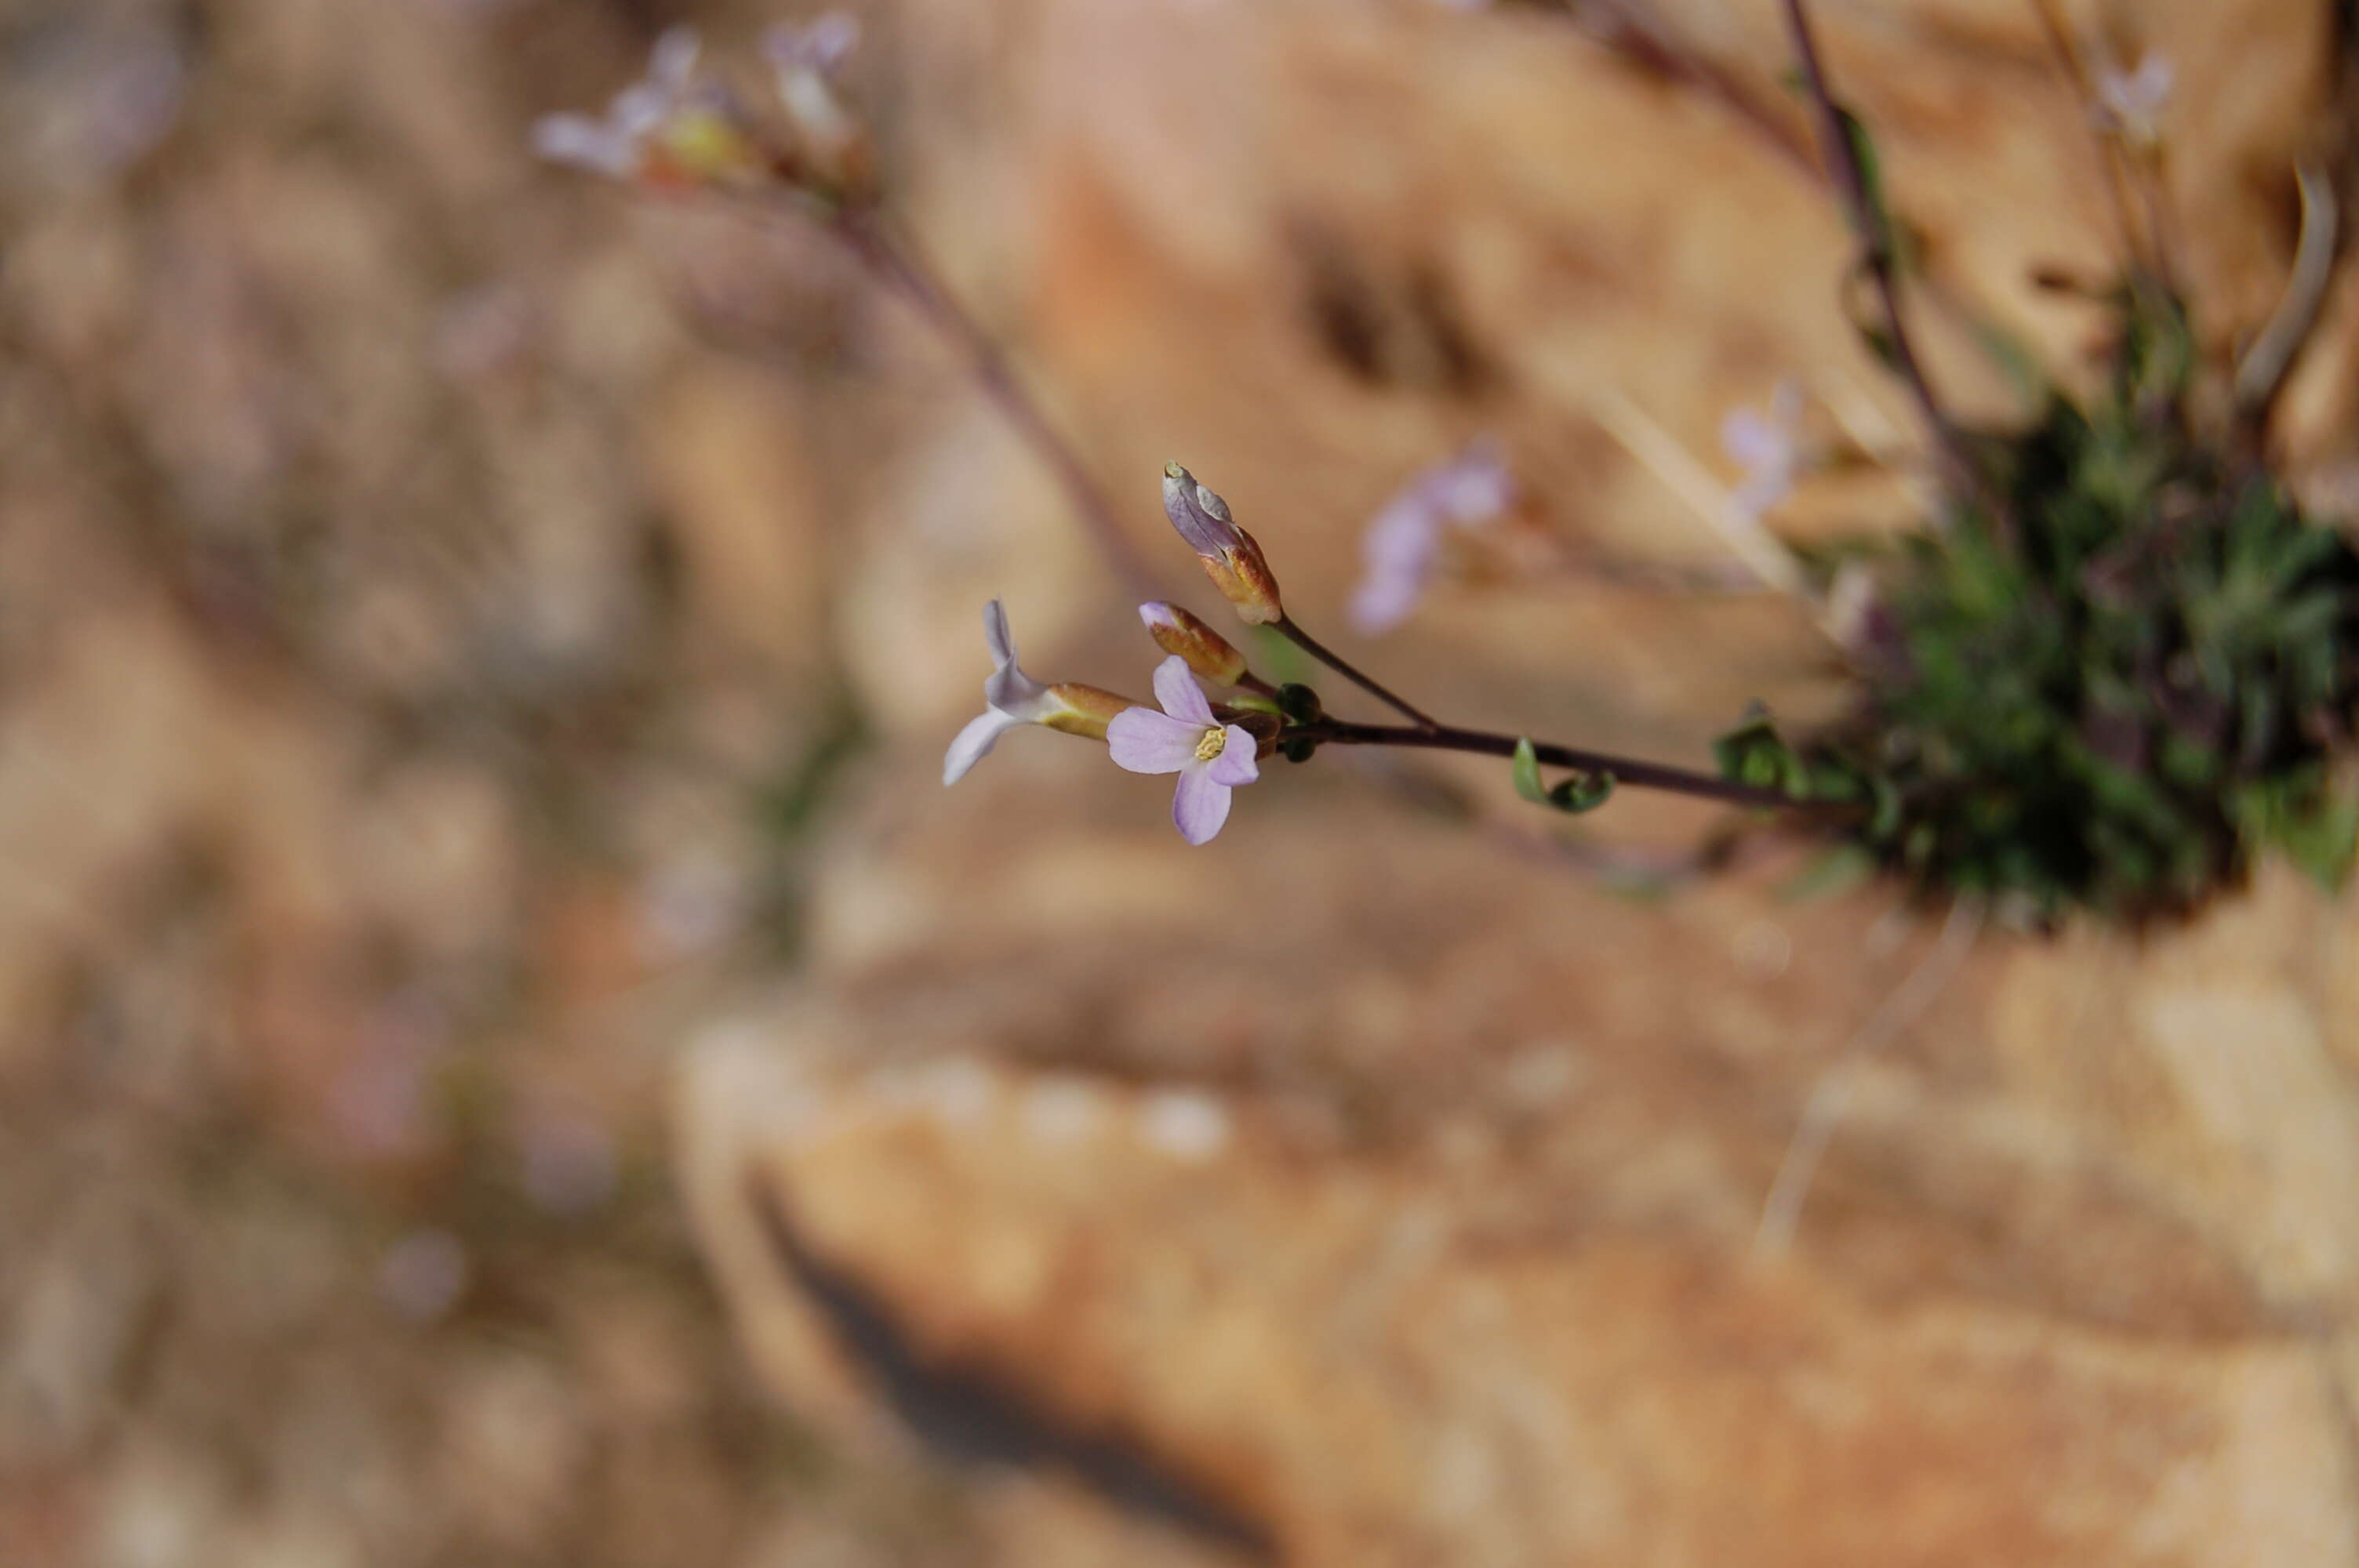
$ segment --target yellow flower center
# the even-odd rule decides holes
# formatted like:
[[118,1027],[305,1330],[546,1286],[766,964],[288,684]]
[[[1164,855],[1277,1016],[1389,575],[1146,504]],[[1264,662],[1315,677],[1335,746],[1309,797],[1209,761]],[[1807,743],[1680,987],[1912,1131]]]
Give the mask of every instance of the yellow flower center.
[[1196,760],[1208,762],[1220,756],[1224,750],[1226,742],[1225,730],[1222,728],[1214,728],[1204,730],[1195,749]]

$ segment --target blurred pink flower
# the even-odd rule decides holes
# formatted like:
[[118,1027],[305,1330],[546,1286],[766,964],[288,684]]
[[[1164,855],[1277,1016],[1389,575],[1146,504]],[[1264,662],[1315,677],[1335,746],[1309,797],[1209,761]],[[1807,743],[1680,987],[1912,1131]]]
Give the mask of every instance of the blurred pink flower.
[[571,113],[544,116],[532,130],[535,148],[545,158],[616,178],[628,179],[643,172],[652,143],[669,120],[695,102],[695,71],[701,47],[699,36],[691,27],[677,27],[666,31],[654,45],[647,75],[614,97],[603,119]]
[[2175,66],[2168,57],[2151,51],[2143,56],[2136,70],[2126,72],[2112,62],[2102,63],[2094,73],[2098,112],[2104,123],[2129,142],[2147,146],[2160,141],[2159,119],[2176,84]]
[[1181,657],[1173,655],[1158,667],[1153,684],[1162,712],[1134,706],[1114,718],[1107,733],[1110,753],[1117,765],[1137,773],[1178,773],[1172,817],[1183,838],[1191,845],[1202,845],[1218,834],[1229,813],[1233,790],[1257,779],[1256,743],[1249,733],[1236,725],[1222,726]]
[[1802,410],[1800,387],[1791,382],[1783,382],[1774,390],[1767,414],[1748,406],[1733,409],[1723,421],[1721,438],[1723,450],[1745,475],[1732,496],[1734,507],[1746,521],[1756,520],[1791,493],[1802,463],[1798,434]]
[[1399,624],[1414,609],[1430,583],[1446,527],[1471,527],[1494,520],[1514,503],[1515,482],[1495,441],[1481,438],[1453,458],[1419,472],[1372,520],[1363,536],[1364,574],[1351,602],[1353,625],[1364,635],[1378,635]]

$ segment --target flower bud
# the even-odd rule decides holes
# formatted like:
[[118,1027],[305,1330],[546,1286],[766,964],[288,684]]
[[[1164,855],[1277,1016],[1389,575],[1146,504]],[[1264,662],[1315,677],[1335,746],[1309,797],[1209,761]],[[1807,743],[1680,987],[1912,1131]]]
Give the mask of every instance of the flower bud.
[[1183,608],[1160,601],[1152,601],[1139,605],[1139,614],[1154,640],[1166,653],[1182,657],[1195,675],[1221,685],[1236,686],[1249,675],[1245,656],[1199,618]]
[[794,137],[803,175],[834,196],[857,200],[874,195],[875,159],[865,128],[842,101],[832,79],[856,45],[860,34],[856,21],[845,13],[831,12],[804,26],[781,25],[771,29],[764,42],[774,70],[778,102]]
[[1054,704],[1036,721],[1056,730],[1090,739],[1104,740],[1112,718],[1136,705],[1129,698],[1081,683],[1060,683],[1047,687],[1047,695]]
[[1233,521],[1226,503],[1214,492],[1197,482],[1186,468],[1174,461],[1167,465],[1163,489],[1166,512],[1175,528],[1199,555],[1212,583],[1249,624],[1273,624],[1285,618],[1277,585],[1253,537]]

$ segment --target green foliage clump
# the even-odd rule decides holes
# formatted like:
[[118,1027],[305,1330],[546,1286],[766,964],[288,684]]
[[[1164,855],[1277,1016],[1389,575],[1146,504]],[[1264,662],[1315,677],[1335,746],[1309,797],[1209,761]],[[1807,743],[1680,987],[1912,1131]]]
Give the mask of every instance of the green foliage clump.
[[1722,741],[1723,774],[1826,804],[1854,859],[1862,849],[1930,894],[1979,897],[2040,925],[2077,907],[2131,922],[2189,913],[2274,849],[2332,885],[2351,866],[2359,803],[2333,774],[2359,699],[2359,557],[2335,530],[2310,523],[2264,467],[2194,433],[2185,414],[2186,335],[2176,309],[2140,308],[2125,297],[2119,365],[2105,395],[2083,408],[2057,395],[2025,432],[1975,439],[1989,483],[1940,525],[1891,546],[1844,549],[1873,586],[1854,639],[1862,688],[1853,714],[1823,734],[1789,745],[1759,716]]

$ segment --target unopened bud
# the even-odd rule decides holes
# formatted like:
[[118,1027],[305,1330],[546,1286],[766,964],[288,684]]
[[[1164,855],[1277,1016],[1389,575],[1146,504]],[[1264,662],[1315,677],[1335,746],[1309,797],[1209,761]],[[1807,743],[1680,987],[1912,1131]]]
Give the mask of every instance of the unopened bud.
[[1138,705],[1127,697],[1081,683],[1060,683],[1048,687],[1046,695],[1055,703],[1037,721],[1056,730],[1090,739],[1104,740],[1110,721],[1124,710]]
[[1174,461],[1167,465],[1163,489],[1167,514],[1176,529],[1199,556],[1216,588],[1249,624],[1272,624],[1285,619],[1277,585],[1253,537],[1234,523],[1222,497],[1196,481],[1187,469]]
[[803,174],[832,194],[854,200],[874,193],[874,156],[864,126],[844,105],[832,79],[859,40],[857,21],[844,13],[832,12],[801,27],[785,24],[773,28],[764,41],[775,72],[778,101],[793,135]]
[[1139,605],[1139,615],[1156,643],[1166,653],[1182,657],[1195,675],[1218,684],[1236,686],[1249,675],[1245,654],[1188,610],[1158,600]]

